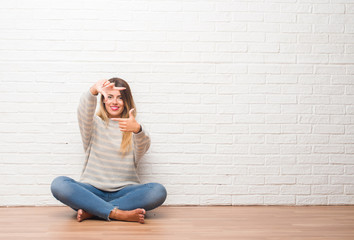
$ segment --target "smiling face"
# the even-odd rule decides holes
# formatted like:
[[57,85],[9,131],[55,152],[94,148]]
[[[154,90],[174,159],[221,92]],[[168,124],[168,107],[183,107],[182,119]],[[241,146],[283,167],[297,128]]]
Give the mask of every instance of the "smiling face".
[[109,118],[120,118],[122,113],[124,109],[124,104],[120,91],[112,89],[106,91],[108,97],[109,98],[104,100],[104,105],[107,112]]

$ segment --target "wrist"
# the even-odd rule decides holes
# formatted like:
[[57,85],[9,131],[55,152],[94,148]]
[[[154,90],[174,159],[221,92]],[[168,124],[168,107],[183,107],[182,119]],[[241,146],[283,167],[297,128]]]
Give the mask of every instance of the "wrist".
[[142,130],[142,126],[139,124],[138,124],[136,129],[137,130],[133,132],[136,134],[137,134],[141,132]]
[[96,86],[92,86],[90,89],[91,94],[94,95],[98,95],[98,92],[96,88],[94,87]]

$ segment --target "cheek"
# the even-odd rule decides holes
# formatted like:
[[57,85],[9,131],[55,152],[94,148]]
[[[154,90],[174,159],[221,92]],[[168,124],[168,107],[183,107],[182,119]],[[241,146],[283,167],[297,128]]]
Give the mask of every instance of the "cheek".
[[104,106],[107,112],[110,110],[109,106],[105,103],[104,102]]

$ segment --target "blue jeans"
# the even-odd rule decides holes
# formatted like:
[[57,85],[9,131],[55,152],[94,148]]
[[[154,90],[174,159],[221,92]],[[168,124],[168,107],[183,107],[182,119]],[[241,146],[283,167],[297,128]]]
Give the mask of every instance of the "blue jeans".
[[108,220],[111,211],[115,208],[122,210],[132,210],[138,208],[144,208],[146,211],[154,209],[163,204],[167,195],[166,189],[160,183],[149,183],[145,184],[129,185],[115,192],[109,192],[100,190],[87,183],[78,182],[69,177],[61,176],[54,179],[51,185],[51,190],[54,197],[61,202],[75,210],[83,209],[85,211],[98,217]]

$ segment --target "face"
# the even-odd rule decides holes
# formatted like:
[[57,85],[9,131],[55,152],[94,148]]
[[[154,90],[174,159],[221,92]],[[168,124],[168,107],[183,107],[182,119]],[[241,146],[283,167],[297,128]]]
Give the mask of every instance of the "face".
[[105,107],[108,113],[109,118],[119,118],[124,109],[124,105],[123,101],[121,97],[120,91],[111,89],[113,90],[107,90],[106,92],[108,96],[108,99],[105,99],[104,102]]

